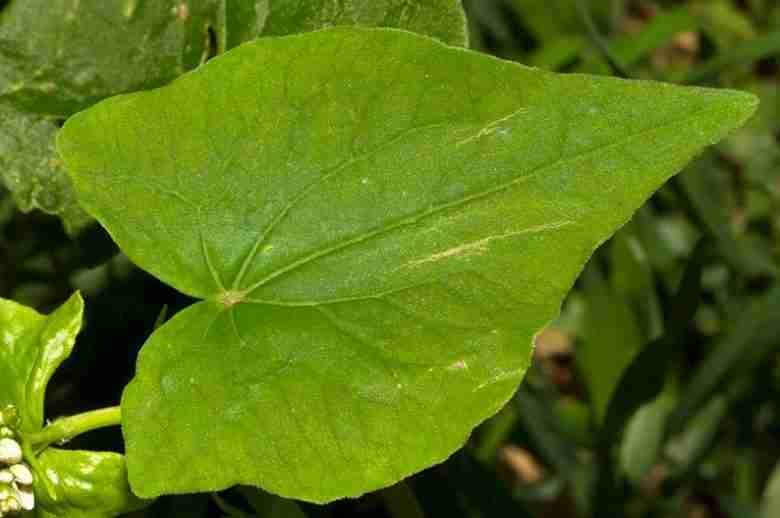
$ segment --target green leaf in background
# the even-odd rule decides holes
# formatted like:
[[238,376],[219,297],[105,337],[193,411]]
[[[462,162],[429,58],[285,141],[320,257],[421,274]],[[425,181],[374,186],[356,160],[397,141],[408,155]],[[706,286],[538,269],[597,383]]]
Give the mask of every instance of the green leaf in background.
[[583,276],[583,293],[587,301],[586,325],[582,331],[583,335],[576,352],[577,363],[588,382],[590,400],[596,420],[599,424],[605,416],[610,400],[623,372],[640,350],[645,341],[638,318],[626,298],[612,289],[595,262],[589,265]]
[[[623,68],[630,69],[647,57],[655,50],[669,43],[677,35],[683,32],[696,29],[697,23],[687,7],[679,7],[666,11],[662,11],[655,15],[637,32],[623,35],[613,38],[609,45],[614,57]],[[584,72],[609,74],[609,67],[600,57],[593,55],[588,55],[579,70]]]
[[58,499],[54,500],[40,485],[36,487],[36,513],[40,516],[54,516],[72,518],[109,518],[146,506],[147,502],[139,499],[132,494],[128,484],[124,456],[111,452],[103,452],[64,450],[49,448],[40,455],[39,461],[45,469],[45,474],[56,491]]
[[269,12],[271,0],[222,0],[222,28],[218,36],[221,50],[229,49],[247,41],[254,39],[262,34]]
[[724,207],[725,203],[719,198],[718,183],[715,175],[711,174],[711,159],[704,157],[674,180],[684,194],[692,216],[696,219],[718,247],[720,253],[731,267],[752,276],[777,276],[778,269],[770,252],[757,246],[735,233],[728,210]]
[[10,2],[0,13],[0,157],[1,179],[14,196],[21,210],[39,209],[61,217],[68,233],[75,234],[91,221],[78,205],[70,183],[63,173],[54,153],[53,135],[56,130],[55,119],[63,119],[103,98],[120,93],[160,85],[196,66],[207,52],[207,27],[216,14],[217,0],[186,2],[171,0],[148,2],[137,0],[19,0]]
[[629,480],[636,485],[641,485],[657,463],[662,453],[666,420],[671,412],[676,401],[673,393],[665,392],[654,400],[642,406],[628,421],[620,447],[620,465]]
[[289,499],[284,499],[268,493],[258,488],[248,487],[245,486],[241,488],[241,493],[255,511],[259,518],[306,518],[307,515],[301,510],[297,503]]
[[196,66],[202,59],[208,43],[206,29],[216,15],[217,0],[182,1],[178,0],[159,0],[152,2],[136,0],[26,0],[10,2],[0,13],[0,102],[28,112],[65,117],[109,95],[160,85]]
[[[583,27],[577,9],[577,0],[509,0],[508,5],[516,11],[522,23],[542,45],[553,42],[562,36],[581,35]],[[609,12],[614,8],[614,3],[609,0],[592,0],[587,3],[596,18],[605,18],[613,13]],[[550,15],[555,12],[555,16]]]
[[533,336],[557,315],[560,303],[589,256],[657,188],[702,149],[742,123],[755,110],[755,98],[747,94],[573,75],[559,76],[452,47],[404,31],[338,28],[293,37],[261,39],[230,52],[163,89],[110,99],[70,119],[58,136],[58,146],[84,206],[99,219],[134,262],[183,292],[204,300],[179,313],[154,333],[140,354],[136,377],[124,392],[122,408],[131,487],[140,496],[215,490],[239,483],[256,485],[277,494],[320,503],[377,489],[445,459],[465,441],[474,426],[493,414],[512,396],[529,363]]
[[780,461],[775,466],[764,490],[761,503],[761,518],[775,518],[780,512]]
[[400,28],[414,32],[431,36],[451,45],[465,46],[467,42],[466,20],[459,0],[434,0],[420,1],[398,0],[287,0],[270,2],[270,8],[262,36],[280,36],[316,30],[339,25],[353,25],[367,27],[385,27]]
[[693,417],[732,377],[740,379],[735,373],[750,371],[745,367],[752,367],[764,361],[767,355],[776,350],[776,346],[780,338],[780,322],[777,317],[777,309],[780,305],[780,285],[774,285],[767,293],[753,299],[748,306],[743,309],[720,340],[712,349],[685,386],[681,394],[680,403],[673,414],[669,427],[674,432],[680,431],[687,420]]
[[[70,355],[82,323],[84,301],[77,292],[69,300],[48,316],[44,316],[29,308],[0,298],[0,409],[11,405],[16,407],[19,418],[18,426],[11,425],[19,435],[23,444],[29,435],[42,429],[44,422],[44,400],[46,387],[55,370]],[[128,486],[123,456],[115,453],[59,450],[50,448],[31,459],[32,451],[25,451],[25,460],[35,468],[36,476],[33,485],[36,497],[35,516],[92,517],[112,517],[146,504],[133,495]],[[48,480],[40,480],[44,473]]]
[[55,150],[54,137],[58,127],[55,123],[36,114],[26,114],[0,104],[0,179],[12,194],[19,209],[26,212],[37,209],[60,217],[67,231],[71,234],[75,234],[92,220],[78,204],[69,178]]

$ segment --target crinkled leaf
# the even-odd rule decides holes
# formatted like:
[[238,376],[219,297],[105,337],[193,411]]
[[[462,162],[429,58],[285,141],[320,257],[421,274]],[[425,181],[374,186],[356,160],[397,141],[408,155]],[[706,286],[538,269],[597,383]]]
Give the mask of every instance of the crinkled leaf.
[[53,135],[57,128],[54,123],[41,115],[67,117],[100,99],[123,92],[160,85],[197,65],[208,50],[207,27],[216,23],[218,0],[199,0],[195,2],[176,0],[158,0],[151,2],[136,0],[24,0],[10,2],[0,13],[0,176],[22,210],[38,209],[61,217],[68,233],[74,234],[91,221],[77,204],[73,190],[54,153]]
[[223,48],[232,48],[242,43],[253,39],[261,35],[269,12],[269,5],[272,0],[223,0],[224,23],[222,28]]
[[459,0],[429,0],[424,2],[404,0],[373,0],[369,2],[362,0],[286,0],[270,2],[270,8],[263,32],[263,36],[281,36],[341,25],[357,25],[367,27],[384,27],[399,28],[431,36],[451,45],[465,46],[467,42],[467,33],[465,16]]
[[123,394],[123,421],[131,486],[141,496],[220,489],[238,483],[257,485],[280,495],[322,502],[379,488],[446,458],[465,441],[473,426],[496,412],[513,394],[529,363],[533,335],[558,314],[560,302],[591,253],[659,186],[701,150],[743,122],[755,109],[756,99],[748,94],[574,75],[559,76],[444,45],[432,39],[397,30],[340,28],[284,38],[265,38],[240,47],[162,89],[110,99],[70,119],[58,136],[58,146],[85,207],[106,226],[126,253],[141,266],[185,293],[205,299],[178,314],[155,332],[140,354],[137,376]]
[[35,114],[26,114],[0,104],[0,176],[7,189],[11,192],[18,207],[23,211],[37,209],[60,217],[69,233],[75,234],[88,223],[91,219],[78,204],[69,178],[55,150],[54,137],[58,128],[55,123]]
[[69,115],[107,96],[162,84],[198,64],[207,50],[208,39],[206,30],[209,24],[214,24],[219,0],[184,1],[180,0],[25,0],[11,2],[0,14],[0,102],[13,105],[24,111],[53,115]]
[[13,405],[17,407],[21,419],[20,428],[24,432],[37,431],[42,427],[45,390],[49,380],[62,361],[69,356],[82,323],[83,311],[83,299],[76,292],[70,299],[48,316],[43,316],[31,309],[9,300],[0,299],[0,406]]
[[67,518],[108,518],[143,507],[147,503],[133,495],[128,484],[124,457],[118,453],[68,450],[50,448],[43,452],[38,459],[41,467],[55,492],[57,499],[53,499],[44,488],[43,484],[36,483],[36,515],[41,517],[52,516]]

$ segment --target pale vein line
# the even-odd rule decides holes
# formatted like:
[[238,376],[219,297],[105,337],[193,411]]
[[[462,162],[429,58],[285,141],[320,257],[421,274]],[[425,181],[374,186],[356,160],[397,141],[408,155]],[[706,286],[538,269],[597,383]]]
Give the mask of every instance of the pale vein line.
[[607,144],[567,157],[557,159],[550,164],[537,168],[522,176],[504,184],[465,197],[456,201],[440,205],[407,218],[395,224],[359,235],[353,238],[315,252],[276,270],[243,291],[247,294],[251,294],[254,290],[278,277],[282,276],[324,256],[337,252],[349,247],[404,227],[411,226],[428,217],[452,208],[457,208],[509,189],[540,174],[565,164],[576,161],[603,150],[624,145],[633,140],[658,131],[662,129],[667,129],[683,123],[687,123],[695,116],[713,111],[719,107],[698,110],[684,117],[666,124],[638,132],[623,139]]
[[435,262],[449,258],[477,253],[482,253],[488,251],[488,245],[493,241],[507,239],[513,237],[529,234],[541,233],[555,230],[575,224],[575,221],[565,220],[563,221],[540,225],[498,235],[493,235],[474,241],[462,244],[430,255],[424,258],[408,262],[400,268],[410,268],[420,266],[431,262]]
[[222,292],[226,291],[219,275],[211,260],[205,240],[203,232],[202,227],[200,227],[199,232],[203,257],[206,264],[217,286]]
[[[372,157],[402,140],[411,134],[436,128],[444,125],[444,123],[436,123],[405,130],[392,139],[383,143],[369,151],[353,157],[327,170],[293,196],[293,197],[274,217],[266,228],[257,239],[242,263],[240,270],[232,285],[232,290],[238,290],[241,283],[262,245],[268,241],[274,231],[292,209],[310,192],[318,185],[337,175],[356,163]],[[246,292],[252,291],[253,287]]]

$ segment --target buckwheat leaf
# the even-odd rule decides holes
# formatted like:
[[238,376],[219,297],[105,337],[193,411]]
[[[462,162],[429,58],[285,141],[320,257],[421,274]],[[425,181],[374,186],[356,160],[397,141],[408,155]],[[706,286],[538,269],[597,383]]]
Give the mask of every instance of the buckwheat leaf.
[[70,354],[81,326],[83,313],[83,299],[77,292],[72,297],[50,315],[41,315],[32,309],[9,300],[0,299],[0,408],[13,404],[19,412],[21,430],[25,432],[37,431],[42,427],[45,390],[49,380],[57,368]]
[[123,395],[122,410],[130,484],[138,496],[215,490],[242,483],[289,497],[321,503],[377,489],[443,460],[463,444],[474,426],[493,414],[513,395],[530,361],[533,336],[558,314],[560,303],[593,250],[625,222],[647,197],[702,149],[741,124],[755,110],[756,98],[744,93],[574,75],[556,75],[442,44],[432,39],[397,30],[338,28],[295,36],[261,39],[233,50],[161,89],[109,99],[70,119],[58,135],[58,145],[82,202],[137,264],[183,292],[204,300],[182,311],[154,332],[140,353],[137,374]]
[[376,0],[369,2],[362,0],[286,0],[271,2],[263,30],[263,36],[280,36],[316,30],[339,25],[355,25],[367,27],[382,27],[399,28],[431,36],[451,45],[467,46],[467,31],[465,15],[459,0],[430,0],[425,2],[404,0]]
[[118,453],[71,450],[63,450],[50,447],[39,456],[38,462],[56,494],[57,500],[53,499],[42,483],[36,482],[35,486],[36,500],[36,516],[50,516],[72,518],[111,518],[143,507],[149,503],[140,499],[133,494],[128,484],[124,457]]

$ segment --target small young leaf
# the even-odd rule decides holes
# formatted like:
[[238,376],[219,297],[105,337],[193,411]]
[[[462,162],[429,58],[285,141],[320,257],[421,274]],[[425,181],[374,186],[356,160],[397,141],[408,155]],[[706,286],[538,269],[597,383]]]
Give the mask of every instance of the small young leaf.
[[215,490],[241,482],[282,495],[321,503],[383,487],[446,458],[463,443],[474,426],[496,412],[514,392],[529,363],[533,336],[558,313],[560,302],[593,250],[619,227],[646,198],[699,151],[742,123],[753,111],[757,100],[748,94],[574,75],[558,76],[456,48],[402,30],[339,28],[284,38],[265,38],[238,48],[161,89],[110,99],[72,118],[58,135],[58,146],[84,206],[105,225],[123,249],[137,264],[185,293],[205,299],[173,317],[154,333],[140,354],[137,376],[123,394],[123,421],[131,486],[141,496]]
[[42,427],[44,419],[43,411],[45,390],[49,380],[57,368],[70,354],[81,326],[83,311],[83,299],[76,292],[68,301],[48,316],[41,315],[29,308],[8,300],[0,299],[0,408],[10,405],[16,406],[20,417],[20,431],[36,432]]
[[39,461],[45,468],[45,473],[57,494],[56,502],[43,488],[43,484],[36,485],[36,514],[47,513],[54,516],[73,518],[109,518],[141,508],[148,503],[134,496],[128,484],[124,457],[118,453],[69,450],[49,448],[40,455]]

